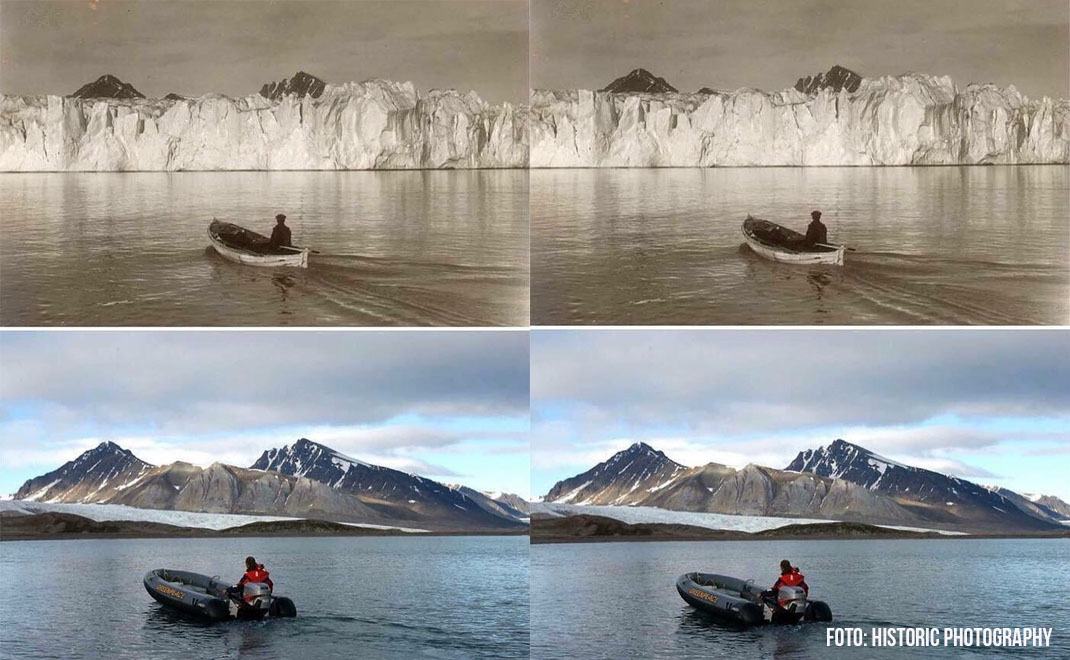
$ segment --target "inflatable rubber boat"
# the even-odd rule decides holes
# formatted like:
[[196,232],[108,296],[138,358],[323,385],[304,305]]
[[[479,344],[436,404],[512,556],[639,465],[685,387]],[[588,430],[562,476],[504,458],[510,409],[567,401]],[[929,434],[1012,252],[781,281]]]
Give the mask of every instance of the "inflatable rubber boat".
[[680,576],[676,584],[678,592],[685,601],[693,607],[718,617],[747,625],[778,624],[792,624],[808,621],[832,621],[832,614],[828,605],[821,601],[808,600],[803,589],[799,587],[781,587],[776,593],[764,592],[750,581],[722,575],[693,572]]
[[250,582],[240,587],[235,587],[214,577],[210,577],[191,572],[168,569],[157,569],[147,573],[144,578],[144,585],[150,596],[163,605],[194,615],[213,620],[244,619],[260,619],[266,616],[277,617],[296,617],[296,608],[291,599],[273,595],[267,584]]

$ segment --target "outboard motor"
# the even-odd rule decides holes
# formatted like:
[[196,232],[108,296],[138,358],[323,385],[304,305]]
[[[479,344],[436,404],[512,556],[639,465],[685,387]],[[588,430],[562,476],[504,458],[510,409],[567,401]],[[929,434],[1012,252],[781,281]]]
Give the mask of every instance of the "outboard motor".
[[805,615],[807,610],[808,604],[806,598],[806,592],[799,586],[781,586],[777,593],[777,603],[780,607],[778,619],[785,615],[793,619]]
[[247,607],[251,607],[257,610],[266,610],[270,607],[271,595],[271,591],[267,584],[256,582],[248,582],[244,586],[242,598]]
[[231,616],[240,619],[258,619],[268,614],[272,607],[272,602],[276,599],[272,597],[270,588],[264,583],[255,583],[249,582],[240,587],[236,586],[226,589]]
[[802,614],[805,612],[807,604],[806,593],[801,587],[795,586],[780,586],[777,596],[777,601],[781,608],[791,613]]

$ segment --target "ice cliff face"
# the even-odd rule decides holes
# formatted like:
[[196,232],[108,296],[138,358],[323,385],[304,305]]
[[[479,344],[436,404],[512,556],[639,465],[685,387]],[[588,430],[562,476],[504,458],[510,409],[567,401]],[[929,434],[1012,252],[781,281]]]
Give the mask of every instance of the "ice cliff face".
[[149,171],[276,169],[379,169],[527,167],[527,113],[523,106],[485,104],[475,93],[433,90],[421,96],[412,84],[374,80],[337,86],[327,85],[319,97],[286,95],[274,101],[258,94],[236,99],[214,95],[191,99],[84,99],[58,96],[32,97],[0,95],[0,171]]
[[705,93],[618,94],[580,90],[535,90],[531,96],[531,167],[767,166],[1070,163],[1070,101],[1048,99],[1030,101],[1013,88],[971,84],[960,91],[948,77],[908,74],[903,76],[861,80],[855,91],[820,88],[811,96],[794,89],[771,93],[751,89]]

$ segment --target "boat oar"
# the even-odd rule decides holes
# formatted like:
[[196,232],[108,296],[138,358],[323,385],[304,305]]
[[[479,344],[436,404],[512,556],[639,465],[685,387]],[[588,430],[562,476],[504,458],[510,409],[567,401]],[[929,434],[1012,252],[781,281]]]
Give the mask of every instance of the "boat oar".
[[816,243],[813,245],[830,248],[837,249],[843,248],[847,251],[855,252],[858,251],[854,248],[845,246],[828,244],[824,243]]
[[[295,246],[277,246],[278,249],[297,251],[298,252],[303,251],[307,248],[303,248]],[[309,249],[308,251],[312,254],[321,254],[321,252],[314,250]]]

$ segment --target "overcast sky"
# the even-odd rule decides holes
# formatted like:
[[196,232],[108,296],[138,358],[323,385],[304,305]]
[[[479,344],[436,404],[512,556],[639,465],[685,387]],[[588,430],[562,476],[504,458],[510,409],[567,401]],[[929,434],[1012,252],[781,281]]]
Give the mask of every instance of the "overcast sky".
[[103,441],[112,440],[154,465],[181,460],[204,466],[216,461],[248,468],[263,451],[306,437],[366,461],[476,488],[528,494],[528,340],[525,332],[108,332],[3,332],[0,341],[0,493],[13,493],[25,480],[52,470]]
[[258,92],[263,83],[289,77],[301,69],[334,84],[378,78],[414,82],[420,91],[438,87],[477,91],[485,100],[523,102],[527,99],[527,2],[523,0],[175,0],[1,0],[0,5],[0,94],[69,94],[105,73],[115,75],[151,98],[173,93],[198,96],[210,92],[239,96]]
[[888,330],[884,331],[671,331],[650,329],[639,331],[534,331],[532,339],[532,494],[544,495],[556,481],[579,474],[636,441],[644,441],[689,467],[714,462],[740,467],[750,462],[783,470],[798,452],[841,438],[902,462],[1017,491],[1054,494],[1070,502],[1070,379],[1070,334],[1065,331]]
[[960,87],[970,82],[993,82],[1003,86],[1013,84],[1029,96],[1070,97],[1068,64],[1070,3],[1060,0],[532,0],[532,87],[598,89],[635,68],[646,68],[682,91],[695,91],[705,86],[730,90],[749,86],[773,91],[791,87],[798,78],[841,65],[869,78],[912,71],[951,76]]

